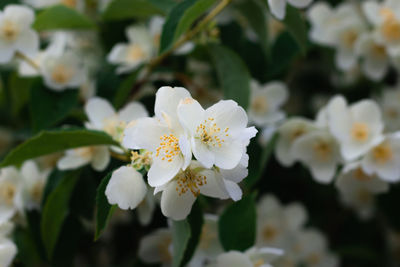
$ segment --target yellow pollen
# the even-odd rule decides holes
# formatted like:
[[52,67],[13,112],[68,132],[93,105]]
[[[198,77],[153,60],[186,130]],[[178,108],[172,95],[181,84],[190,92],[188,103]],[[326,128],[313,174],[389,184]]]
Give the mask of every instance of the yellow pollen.
[[373,148],[372,153],[373,156],[376,161],[381,164],[387,163],[389,161],[393,158],[393,152],[390,146],[385,142]]
[[194,103],[194,102],[193,98],[188,97],[182,100],[182,104],[190,104]]
[[[385,20],[381,26],[380,30],[384,38],[389,42],[396,42],[400,41],[400,22],[395,16],[392,11],[391,13],[390,13],[383,11],[383,13],[387,13],[384,16]],[[381,12],[382,13],[382,9]]]
[[347,31],[342,34],[342,41],[346,48],[347,48],[351,49],[354,45],[358,37],[358,35],[355,31],[351,30]]
[[365,142],[369,137],[369,130],[368,125],[364,123],[360,123],[356,122],[357,123],[354,123],[351,129],[351,135],[354,140],[361,142]]
[[354,176],[357,180],[362,181],[368,181],[372,179],[372,177],[368,175],[367,175],[360,167],[355,170],[354,171]]
[[200,194],[200,187],[206,184],[207,184],[206,176],[202,175],[200,175],[189,169],[187,169],[179,174],[177,177],[177,185],[176,190],[180,196],[185,193],[189,191],[196,197]]
[[266,98],[264,97],[256,97],[252,102],[251,106],[255,113],[260,114],[266,113],[268,110],[268,102]]
[[0,186],[0,196],[3,201],[8,205],[12,205],[13,203],[14,197],[16,193],[16,188],[14,184],[7,182]]
[[146,55],[144,50],[138,45],[134,44],[135,45],[131,45],[128,50],[128,60],[131,61],[135,62],[140,60],[144,59]]
[[213,122],[214,120],[215,119],[211,117],[207,119],[196,128],[197,138],[201,140],[201,142],[210,146],[217,147],[221,147],[225,140],[220,137],[223,135],[226,137],[230,136],[229,135],[228,131],[230,131],[228,127],[223,130],[223,133],[221,133],[221,128],[218,127],[216,123]]
[[61,3],[66,6],[68,7],[75,8],[77,5],[77,0],[62,0]]
[[276,237],[278,233],[277,229],[275,227],[268,225],[266,226],[265,226],[263,230],[262,235],[263,236],[265,240],[270,241],[274,240]]
[[170,163],[173,159],[175,157],[180,154],[179,142],[178,138],[177,138],[172,134],[169,135],[164,135],[160,137],[161,141],[159,146],[156,150],[156,157],[162,157],[162,160],[166,160]]
[[321,141],[314,145],[314,151],[316,155],[319,160],[325,161],[329,160],[332,154],[332,147],[327,142]]
[[375,57],[380,58],[386,57],[387,53],[386,55],[386,48],[384,46],[376,44],[375,43],[372,47],[372,53]]
[[263,266],[265,262],[264,261],[264,260],[260,258],[261,259],[256,260],[253,264],[254,267],[259,267]]
[[19,28],[18,27],[13,21],[5,20],[2,25],[0,30],[0,34],[2,35],[5,40],[10,41],[15,41],[18,36],[19,32]]
[[59,84],[64,84],[68,82],[72,77],[74,73],[72,72],[74,71],[62,65],[57,65],[53,70],[51,76],[53,81],[54,81]]

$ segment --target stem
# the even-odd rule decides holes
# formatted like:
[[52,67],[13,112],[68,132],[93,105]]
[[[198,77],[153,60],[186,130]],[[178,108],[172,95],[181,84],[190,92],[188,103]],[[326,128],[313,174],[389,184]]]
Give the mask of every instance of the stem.
[[40,68],[38,64],[37,64],[30,58],[24,54],[18,51],[15,54],[16,57],[21,59],[28,63],[31,66],[38,71],[40,71]]
[[128,156],[125,154],[120,154],[115,152],[111,150],[110,151],[110,155],[113,157],[122,161],[129,162],[131,161],[129,156]]
[[210,13],[191,30],[189,31],[173,45],[171,49],[155,58],[149,63],[146,74],[148,75],[154,67],[158,65],[169,56],[177,49],[196,35],[205,27],[206,27],[208,23],[222,11],[232,0],[222,0]]

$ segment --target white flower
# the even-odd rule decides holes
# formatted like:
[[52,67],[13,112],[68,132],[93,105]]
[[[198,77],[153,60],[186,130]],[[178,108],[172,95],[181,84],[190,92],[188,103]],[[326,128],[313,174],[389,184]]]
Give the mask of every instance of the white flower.
[[85,106],[85,112],[89,119],[89,123],[86,124],[86,128],[100,130],[104,131],[118,141],[122,141],[123,133],[126,126],[130,121],[135,120],[139,118],[148,117],[148,113],[145,108],[141,103],[137,102],[133,102],[129,103],[123,108],[117,112],[107,100],[98,97],[94,97],[89,99]]
[[30,8],[20,5],[7,5],[2,13],[0,11],[0,63],[6,63],[11,60],[16,52],[19,52],[28,56],[36,53],[39,48],[39,37],[37,33],[30,28],[34,20],[34,12]]
[[278,130],[279,136],[277,144],[275,148],[275,154],[278,160],[282,165],[286,166],[290,166],[294,164],[295,160],[291,152],[292,146],[297,139],[301,136],[307,133],[316,129],[316,128],[312,121],[306,119],[300,118],[291,118],[281,125]]
[[390,182],[395,182],[400,180],[400,136],[394,134],[386,136],[384,140],[379,144],[374,147],[363,157],[361,161],[362,167],[365,172],[370,175],[375,174],[379,176],[383,180]]
[[298,160],[310,168],[312,175],[316,181],[323,183],[330,183],[334,177],[337,167],[341,160],[339,147],[335,139],[328,131],[322,130],[317,130],[306,134],[298,138],[293,145],[291,152],[295,160]]
[[110,160],[110,154],[109,150],[107,146],[92,146],[88,147],[84,147],[73,149],[67,150],[62,158],[58,161],[57,166],[60,170],[64,170],[75,169],[83,166],[90,163],[93,168],[97,171],[101,171],[106,168]]
[[400,90],[398,86],[394,88],[386,88],[383,90],[383,94],[379,102],[382,109],[382,113],[385,124],[385,130],[390,131],[395,131],[400,130]]
[[157,263],[162,263],[162,266],[165,267],[169,266],[172,262],[172,235],[170,229],[166,228],[162,228],[155,231],[141,239],[139,246],[139,250],[138,254],[141,260],[142,260],[146,263],[152,264]]
[[388,183],[383,181],[374,175],[369,175],[364,172],[359,162],[346,165],[335,184],[340,193],[341,201],[348,206],[356,209],[362,218],[367,218],[371,216],[373,211],[374,197],[375,194],[383,193],[388,191],[389,187]]
[[106,194],[109,203],[113,205],[117,204],[119,208],[126,210],[129,209],[134,209],[142,202],[146,195],[147,189],[146,183],[145,183],[141,174],[133,168],[129,166],[122,166],[112,173],[112,176],[106,188],[105,194]]
[[339,262],[337,257],[328,251],[327,241],[324,235],[320,232],[316,230],[312,229],[308,229],[299,233],[297,237],[301,250],[298,255],[300,259],[300,265],[311,267],[335,267],[339,266]]
[[22,178],[18,170],[13,167],[8,167],[0,170],[0,223],[4,223],[6,221],[11,219],[14,215],[18,213],[22,213],[23,209],[23,193]]
[[284,208],[279,201],[273,195],[267,195],[260,200],[257,206],[257,229],[256,244],[259,246],[271,246],[285,249],[291,240],[291,235],[300,230],[307,220],[307,213],[302,205],[295,203],[291,204]]
[[383,132],[383,124],[381,116],[381,112],[377,104],[371,100],[362,100],[348,107],[345,99],[341,96],[335,96],[330,102],[327,107],[329,126],[331,132],[340,144],[342,157],[346,160],[353,160],[364,154],[376,145],[380,143],[383,139],[382,130]]
[[272,124],[282,120],[285,116],[284,112],[280,111],[279,108],[287,101],[288,95],[288,91],[285,84],[280,82],[271,82],[262,86],[255,81],[252,81],[251,86],[250,106],[248,111],[249,119],[250,121],[255,123],[258,126],[264,126],[267,124]]
[[76,89],[85,81],[87,73],[83,67],[80,59],[73,51],[68,51],[59,56],[51,53],[47,53],[43,58],[40,66],[44,81],[47,86],[55,91],[60,91],[64,90],[68,88],[72,88]]
[[179,87],[174,88],[168,87],[161,87],[156,94],[155,111],[155,118],[141,118],[130,123],[124,131],[123,146],[132,149],[145,149],[153,153],[153,162],[148,173],[148,182],[150,186],[155,187],[163,185],[172,179],[180,170],[184,170],[189,164],[192,156],[190,145],[178,120],[177,113],[177,107],[180,100],[190,96],[190,94],[186,89]]
[[129,43],[128,44],[120,43],[115,45],[112,49],[107,58],[110,63],[119,65],[116,72],[120,74],[128,72],[136,68],[141,64],[147,62],[154,56],[156,52],[156,48],[152,37],[148,29],[143,26],[131,26],[126,29],[126,35],[128,39]]
[[195,157],[199,162],[207,168],[211,168],[214,165],[220,168],[227,169],[232,169],[237,165],[245,152],[244,148],[248,145],[250,139],[256,135],[257,131],[254,127],[247,128],[248,119],[245,111],[235,102],[231,100],[223,100],[205,110],[201,106],[197,101],[191,98],[185,98],[180,103],[178,107],[178,114],[180,121],[191,137],[192,150]]
[[215,263],[210,264],[206,266],[213,267],[233,267],[231,266],[249,267],[259,266],[266,267],[271,267],[270,263],[280,256],[284,253],[282,250],[278,249],[264,247],[262,248],[253,248],[255,247],[249,249],[244,252],[234,251],[230,251],[219,255],[216,259]]
[[307,15],[311,23],[310,38],[312,40],[315,42],[326,45],[333,45],[335,41],[335,35],[332,34],[330,29],[338,22],[334,16],[335,14],[334,10],[327,3],[323,2],[317,2],[309,8]]
[[381,80],[388,71],[390,63],[389,59],[385,46],[380,43],[373,34],[363,34],[358,40],[355,46],[356,53],[363,57],[363,62],[362,69],[366,76],[375,81]]
[[0,237],[0,266],[5,267],[11,266],[12,263],[17,253],[17,248],[15,244],[10,240],[3,237]]
[[282,20],[285,18],[286,12],[286,4],[289,4],[297,8],[304,8],[308,6],[312,1],[313,0],[268,0],[269,7],[271,12],[277,19]]
[[168,183],[155,189],[155,193],[162,191],[161,198],[161,210],[164,215],[174,220],[180,220],[184,219],[188,216],[195,201],[198,195],[201,194],[211,197],[225,199],[229,198],[228,190],[231,188],[225,186],[224,179],[219,173],[211,169],[205,169],[198,161],[192,161],[190,165],[185,170],[180,172]]
[[50,170],[42,171],[39,169],[37,164],[33,161],[26,161],[22,166],[20,171],[23,179],[23,183],[24,191],[23,195],[24,199],[24,206],[28,209],[38,209],[40,208],[44,190],[49,173]]
[[363,4],[363,10],[369,22],[373,24],[374,28],[374,34],[376,37],[378,42],[386,47],[390,55],[394,56],[400,54],[400,7],[396,1],[385,1],[380,3],[373,1],[365,1]]
[[205,263],[210,261],[216,257],[224,251],[219,241],[218,230],[218,217],[214,215],[209,214],[205,214],[204,219],[204,223],[202,227],[202,231],[200,237],[199,243],[195,252],[191,260],[187,266],[194,267],[204,267]]

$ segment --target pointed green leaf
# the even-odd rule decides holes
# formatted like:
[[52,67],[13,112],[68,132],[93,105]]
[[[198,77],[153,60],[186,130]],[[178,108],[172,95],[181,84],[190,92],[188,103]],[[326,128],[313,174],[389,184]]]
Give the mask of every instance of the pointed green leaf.
[[78,30],[79,29],[91,29],[95,28],[95,25],[89,18],[73,9],[69,8],[64,5],[56,5],[46,9],[38,14],[33,25],[33,28],[39,31],[49,30],[68,29]]
[[296,41],[300,48],[304,55],[305,52],[306,54],[307,49],[308,35],[306,24],[304,19],[302,16],[301,11],[289,5],[288,4],[286,12],[286,16],[283,22],[286,26],[286,28]]
[[107,7],[103,14],[103,19],[108,20],[119,20],[135,18],[140,18],[147,17],[153,15],[164,15],[163,9],[150,1],[144,0],[113,0]]
[[18,165],[29,159],[32,159],[41,156],[73,148],[96,145],[114,145],[118,146],[119,144],[108,135],[102,132],[83,129],[62,129],[64,130],[48,131],[44,131],[35,136],[18,146],[7,155],[5,159],[1,162],[0,167],[3,167],[11,165]]

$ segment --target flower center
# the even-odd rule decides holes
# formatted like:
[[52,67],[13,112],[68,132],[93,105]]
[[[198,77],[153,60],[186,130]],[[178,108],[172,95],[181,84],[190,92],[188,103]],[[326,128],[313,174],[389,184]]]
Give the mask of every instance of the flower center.
[[362,181],[368,181],[372,179],[372,177],[368,175],[359,167],[360,168],[355,169],[354,172],[354,176],[357,180]]
[[18,27],[13,21],[5,20],[1,28],[1,34],[5,40],[10,41],[15,41],[19,33],[19,29]]
[[351,135],[353,139],[360,142],[364,142],[368,139],[369,135],[369,130],[368,125],[364,123],[359,123],[357,122],[353,124],[351,131]]
[[266,98],[264,97],[256,97],[252,102],[252,109],[256,112],[254,113],[262,114],[267,112],[268,108],[268,103]]
[[175,156],[179,155],[180,151],[179,144],[179,140],[172,134],[168,135],[164,135],[160,137],[161,143],[160,141],[160,145],[156,150],[156,157],[161,156],[162,160],[166,160],[169,162],[171,162]]
[[16,192],[16,188],[14,184],[7,182],[1,186],[0,189],[0,195],[4,202],[8,205],[12,205]]
[[131,154],[131,163],[134,169],[139,170],[143,168],[143,167],[150,166],[152,163],[152,152],[148,151],[142,152],[141,150],[140,155],[138,152],[134,151],[132,151]]
[[291,142],[292,142],[301,136],[306,133],[305,129],[301,128],[303,127],[299,127],[294,129],[293,130],[291,133],[290,138]]
[[122,140],[124,130],[126,126],[126,122],[118,120],[117,118],[113,117],[112,118],[108,118],[103,121],[104,128],[103,126],[104,131],[114,138],[115,140],[120,141]]
[[134,44],[129,47],[128,54],[128,60],[134,62],[138,61],[144,58],[146,55],[143,49],[138,45]]
[[390,146],[386,143],[383,143],[373,148],[372,153],[374,158],[377,162],[382,164],[386,163],[392,159],[393,157],[393,152]]
[[230,135],[228,133],[229,129],[228,127],[223,130],[223,132],[221,132],[221,130],[214,121],[214,118],[211,117],[207,119],[197,127],[196,132],[198,136],[197,138],[198,138],[205,144],[209,146],[217,147],[221,147],[225,140],[220,138],[221,134],[227,137]]
[[77,0],[62,0],[61,3],[66,6],[68,7],[75,8],[77,5]]
[[332,150],[331,145],[324,141],[320,141],[314,145],[314,152],[319,160],[326,161],[329,159],[332,153]]
[[386,57],[386,50],[384,46],[376,44],[375,43],[372,47],[372,54],[376,57],[381,58]]
[[266,225],[268,226],[265,226],[262,233],[264,240],[271,241],[275,239],[278,234],[278,230],[274,227],[270,225]]
[[254,267],[259,267],[263,266],[265,262],[264,261],[264,260],[260,258],[261,259],[256,260],[253,264]]
[[88,159],[92,158],[95,152],[95,147],[82,147],[84,148],[79,148],[75,149],[75,153],[81,157],[84,158]]
[[400,41],[400,21],[396,18],[394,13],[393,12],[393,11],[388,8],[382,8],[380,11],[381,16],[385,19],[380,29],[383,36],[387,41],[391,42],[395,42]]
[[399,113],[398,112],[395,108],[391,107],[390,107],[388,108],[387,108],[385,112],[388,117],[393,119],[397,119],[399,117]]
[[207,183],[206,178],[206,176],[202,175],[200,175],[192,170],[188,169],[179,174],[177,178],[177,185],[176,190],[180,197],[183,193],[184,194],[190,190],[190,191],[196,198],[200,193],[200,187],[206,184]]
[[54,81],[59,84],[65,84],[70,80],[73,75],[73,71],[71,69],[67,68],[63,65],[57,65],[53,70],[51,77],[52,77],[53,81]]
[[346,48],[350,49],[353,48],[354,45],[358,37],[358,35],[354,30],[350,30],[345,32],[342,34],[342,42]]

